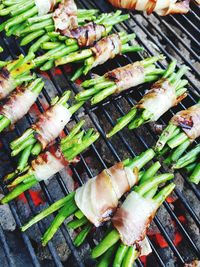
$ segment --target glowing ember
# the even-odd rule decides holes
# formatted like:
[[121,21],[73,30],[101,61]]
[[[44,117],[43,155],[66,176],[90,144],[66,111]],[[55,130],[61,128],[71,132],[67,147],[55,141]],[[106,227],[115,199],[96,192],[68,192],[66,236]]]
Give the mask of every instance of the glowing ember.
[[[41,195],[42,191],[41,190],[37,191],[29,190],[29,193],[33,202],[35,206],[39,206],[40,204],[44,204],[44,201],[42,197],[42,193]],[[18,199],[24,201],[22,202],[27,203],[27,200],[23,192],[18,198]]]

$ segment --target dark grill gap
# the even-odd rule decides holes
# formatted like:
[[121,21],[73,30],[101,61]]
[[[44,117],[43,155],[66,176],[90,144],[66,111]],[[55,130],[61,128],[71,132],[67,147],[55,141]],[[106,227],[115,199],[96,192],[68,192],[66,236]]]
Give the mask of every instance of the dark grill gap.
[[[151,55],[156,51],[150,42],[157,46],[156,50],[164,54],[168,62],[175,55],[178,59],[179,64],[183,63],[191,68],[191,72],[186,76],[190,84],[189,88],[190,94],[183,102],[163,116],[159,123],[165,124],[173,114],[179,110],[190,106],[196,102],[200,93],[199,84],[199,65],[193,63],[199,61],[200,48],[199,44],[200,38],[198,24],[200,20],[197,15],[200,10],[198,6],[192,6],[192,10],[189,14],[185,15],[170,16],[165,18],[161,18],[154,14],[148,18],[144,14],[130,13],[131,17],[130,21],[121,24],[114,29],[121,29],[131,32],[136,32],[137,36],[136,41],[143,46],[148,54]],[[87,163],[87,156],[93,156],[98,167],[98,171],[109,166],[115,162],[125,158],[125,156],[133,156],[151,146],[157,138],[150,125],[146,125],[140,130],[129,132],[125,130],[119,133],[115,137],[110,140],[105,139],[105,129],[107,130],[115,123],[116,118],[124,114],[126,110],[130,108],[141,96],[144,92],[145,86],[140,86],[118,96],[110,98],[103,103],[95,107],[90,107],[87,103],[84,107],[83,113],[88,115],[88,121],[95,126],[97,130],[101,133],[101,140],[91,147],[88,152],[84,153],[81,157],[80,163],[76,166],[71,167],[73,174],[73,178],[80,184],[84,183],[81,176],[81,170],[85,172],[88,177],[93,177],[95,173],[90,163]],[[189,252],[186,256],[181,247],[175,245],[165,224],[165,221],[160,218],[158,213],[154,221],[168,245],[172,260],[176,257],[174,266],[183,266],[186,261],[190,261],[200,257],[199,246],[198,242],[193,238],[190,227],[183,224],[171,205],[166,201],[162,208],[169,217],[173,219],[177,228],[183,236],[182,246],[186,246]],[[176,187],[174,195],[181,204],[184,214],[199,228],[199,212],[195,210],[199,203],[200,195],[199,188],[187,182],[187,176],[181,171],[179,179],[184,179],[184,189]],[[63,225],[61,229],[62,234],[72,253],[68,261],[61,262],[54,241],[48,243],[48,249],[51,256],[51,260],[47,262],[47,266],[69,266],[73,262],[75,266],[85,266],[86,262],[91,266],[92,262],[84,261],[78,250],[74,247],[67,228]],[[79,88],[72,83],[62,67],[62,76],[56,77],[52,71],[48,72],[52,82],[51,86],[55,94],[61,94],[65,88],[72,88],[75,94]],[[6,38],[2,33],[0,36],[0,43],[5,49],[4,55],[6,59],[9,55],[14,58],[18,55],[27,51],[22,49],[14,38]],[[36,254],[37,250],[33,241],[26,233],[21,233],[21,237],[30,257],[30,266],[46,266],[44,262],[39,259]],[[106,64],[103,68],[99,67],[93,72],[98,73],[103,73],[106,69],[127,64],[138,59],[142,58],[145,54],[133,54],[118,58]],[[8,266],[15,266],[15,259],[9,245],[9,239],[7,236],[7,232],[0,228],[0,241],[4,250]],[[166,262],[171,259],[165,257],[165,255],[153,239],[151,242],[153,253],[151,257],[153,265],[146,266],[166,266]],[[79,0],[80,7],[89,8],[91,7],[98,8],[102,11],[112,11],[112,7],[103,0],[95,1],[89,1]],[[0,155],[7,158],[9,154],[8,139],[13,137],[13,133],[3,133],[1,137],[3,144],[3,148]],[[20,210],[16,202],[11,202],[10,207],[18,227],[23,223],[23,218],[20,217]],[[54,202],[54,192],[42,181],[41,188],[49,205]],[[60,194],[59,198],[64,194],[68,194],[68,189],[62,175],[57,174],[56,179],[57,185],[60,189]],[[32,116],[28,115],[16,127],[16,134],[19,135],[22,130],[23,123],[29,124],[33,122]],[[37,211],[29,193],[25,193],[30,208],[33,216]],[[43,93],[43,97],[49,105],[51,97],[46,89]],[[44,233],[46,227],[43,222],[38,224],[40,233]],[[39,111],[43,112],[43,108],[40,99],[37,103]],[[190,42],[188,45],[182,38],[183,34]],[[182,54],[182,46],[188,54],[187,57]],[[92,234],[88,240],[89,244],[93,245]],[[142,262],[138,259],[137,266],[144,266]],[[75,115],[72,120],[76,121],[79,120],[79,116]],[[9,158],[7,164],[10,164],[13,159]],[[1,167],[2,175],[6,169]],[[3,184],[1,184],[5,193],[6,191]],[[45,88],[49,88],[49,81]],[[190,194],[194,198],[190,201]],[[122,145],[118,147],[119,140]],[[154,22],[159,21],[159,26]],[[99,149],[101,144],[104,149]],[[162,63],[157,65],[164,67]],[[109,155],[111,160],[105,157]],[[180,34],[176,33],[178,28]],[[195,205],[192,203],[195,199]],[[97,122],[96,115],[99,120]]]

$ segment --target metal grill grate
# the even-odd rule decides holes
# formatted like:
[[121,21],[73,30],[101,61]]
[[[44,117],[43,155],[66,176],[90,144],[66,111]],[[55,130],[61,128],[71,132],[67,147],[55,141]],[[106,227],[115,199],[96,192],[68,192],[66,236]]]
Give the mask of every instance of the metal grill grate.
[[[200,38],[198,25],[200,20],[197,14],[200,10],[197,6],[193,6],[191,11],[188,15],[172,16],[161,18],[154,14],[148,17],[142,14],[130,13],[132,19],[117,26],[114,30],[124,30],[128,32],[135,32],[137,36],[136,41],[143,46],[148,54],[152,55],[159,51],[165,55],[168,63],[173,56],[178,59],[179,64],[185,63],[191,70],[186,76],[189,81],[189,95],[182,103],[162,117],[159,123],[165,124],[176,111],[190,106],[197,101],[199,92],[199,60],[200,48],[199,44]],[[81,156],[81,161],[76,167],[72,166],[73,177],[79,184],[83,184],[82,173],[91,178],[95,175],[94,164],[98,167],[98,171],[109,166],[115,162],[137,154],[152,146],[157,138],[151,126],[146,125],[137,130],[129,132],[125,129],[110,140],[105,139],[105,132],[113,126],[117,118],[125,113],[143,94],[146,87],[140,86],[122,94],[108,99],[103,104],[93,107],[86,104],[81,115],[86,114],[89,122],[101,133],[101,139]],[[174,204],[165,202],[162,208],[162,213],[159,212],[154,221],[156,229],[160,231],[165,248],[159,245],[150,234],[150,242],[152,246],[151,264],[146,266],[183,266],[187,262],[200,257],[200,245],[195,235],[195,227],[199,229],[199,212],[198,208],[200,197],[200,193],[198,187],[187,182],[187,176],[181,171],[176,177],[177,186],[174,193],[174,197],[181,210],[181,215]],[[51,257],[48,261],[42,260],[38,255],[38,248],[30,236],[17,230],[17,238],[21,240],[25,250],[21,257],[28,255],[28,264],[34,266],[81,266],[93,266],[83,251],[74,247],[72,242],[71,235],[63,224],[61,228],[61,235],[71,251],[71,255],[66,262],[61,261],[57,247],[53,241],[48,243],[47,250]],[[55,69],[48,72],[51,82],[48,80],[43,94],[43,98],[37,101],[37,106],[40,112],[44,110],[41,103],[45,100],[49,105],[52,94],[48,91],[50,87],[53,92],[60,94],[67,88],[71,88],[75,94],[78,90],[78,86],[70,82],[64,67],[61,67],[62,75],[55,75]],[[3,145],[0,154],[2,160],[0,165],[2,176],[13,161],[9,156],[8,140],[21,133],[25,125],[32,123],[33,119],[29,114],[17,126],[15,132],[3,133],[1,137]],[[14,38],[7,38],[1,33],[0,44],[6,49],[3,55],[6,59],[9,55],[13,58],[21,53],[25,53],[26,49],[22,49]],[[103,73],[107,70],[143,58],[144,54],[133,54],[126,56],[120,57],[95,70],[94,73]],[[6,265],[11,266],[17,266],[14,257],[7,232],[0,228],[0,241],[4,250]],[[79,6],[86,8],[94,7],[104,12],[112,11],[112,7],[103,0],[95,1],[87,1],[79,0]],[[54,202],[54,190],[43,182],[39,185],[49,205]],[[61,196],[68,193],[68,188],[62,174],[57,174],[54,180],[55,185],[59,188]],[[24,222],[20,212],[20,206],[13,201],[10,206],[13,215],[18,227]],[[172,220],[176,229],[183,239],[178,246],[175,241],[164,218]],[[33,202],[29,193],[25,193],[32,216],[38,211]],[[46,227],[43,222],[38,224],[40,234],[44,232]],[[87,241],[90,246],[94,245],[92,234]],[[137,260],[136,266],[144,266],[141,260]],[[186,216],[187,224],[182,221],[180,215]],[[94,163],[88,162],[87,156],[93,157]],[[74,122],[80,119],[77,115],[73,117]],[[6,192],[3,183],[1,188]],[[162,64],[158,63],[159,66],[164,67]],[[160,216],[164,214],[165,218]],[[168,252],[163,254],[164,250]]]

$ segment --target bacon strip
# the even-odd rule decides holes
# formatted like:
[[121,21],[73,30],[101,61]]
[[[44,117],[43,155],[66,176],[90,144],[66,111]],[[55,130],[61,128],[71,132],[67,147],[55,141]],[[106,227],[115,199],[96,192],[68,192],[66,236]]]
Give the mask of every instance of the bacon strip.
[[[176,0],[120,0],[109,0],[110,3],[119,8],[124,8],[132,10],[145,11],[149,14],[153,12],[155,12],[160,15],[163,16],[170,14],[181,13],[179,14],[184,14],[188,12],[189,10],[189,6],[190,0],[184,0],[180,1]],[[196,0],[197,2],[200,0]]]
[[92,46],[94,45],[96,41],[100,40],[106,33],[106,29],[104,25],[100,25],[93,22],[91,22],[85,25],[69,31],[68,29],[66,30],[61,31],[62,34],[70,38],[73,38],[77,40],[79,47],[87,47]]
[[98,175],[90,180],[84,185],[76,190],[75,201],[78,207],[84,214],[97,228],[101,223],[110,219],[110,217],[117,207],[118,201],[125,192],[129,191],[132,186],[138,181],[138,174],[136,169],[134,174],[129,168],[124,167],[123,163],[117,163],[112,167],[103,171]]
[[38,15],[41,16],[47,14],[54,9],[54,8],[56,4],[56,0],[35,0],[35,4],[38,10]]
[[16,89],[9,97],[5,104],[1,107],[0,112],[0,114],[4,115],[7,118],[11,121],[11,124],[13,124],[23,117],[29,110],[36,100],[38,95],[31,91],[25,87],[21,87],[21,88]]
[[118,88],[117,87],[116,93],[126,90],[134,86],[136,86],[144,82],[145,80],[145,70],[141,62],[137,61],[139,62],[134,62],[133,64],[129,64],[123,67],[117,68],[113,70],[106,73],[105,76],[106,77],[107,77],[115,82]]
[[6,97],[10,92],[14,90],[15,86],[14,80],[11,76],[9,72],[6,68],[2,68],[0,71],[0,99],[2,99]]
[[174,115],[171,121],[173,124],[178,126],[182,128],[182,129],[187,135],[191,140],[194,140],[200,136],[200,104],[197,104],[191,107],[186,110],[183,110]]
[[158,82],[154,83],[152,87],[144,96],[139,102],[136,106],[139,108],[145,109],[152,113],[152,121],[157,121],[164,113],[177,104],[176,92],[174,87],[170,85],[168,81],[161,78]]
[[69,30],[71,30],[78,27],[77,12],[77,7],[74,1],[75,0],[63,0],[59,5],[57,9],[54,11],[53,16],[54,23],[56,31],[62,31],[66,32]]
[[96,43],[91,49],[95,58],[95,59],[93,63],[93,67],[100,65],[104,63],[109,59],[115,58],[114,57],[118,54],[120,54],[122,46],[120,38],[121,37],[117,34],[113,34],[106,37],[105,37]]
[[150,224],[153,219],[158,208],[159,207],[157,203],[150,199],[146,199],[141,196],[135,192],[131,192],[126,199],[122,205],[115,214],[112,219],[113,224],[119,233],[121,239],[124,244],[129,246],[136,245],[136,249],[141,248],[141,243],[144,239],[146,235],[147,230]]
[[49,150],[39,155],[36,159],[31,162],[31,171],[34,175],[37,180],[39,181],[46,180],[53,176],[55,174],[60,171],[65,167],[68,166],[69,163],[65,158],[60,149],[55,145],[53,146],[51,146]]
[[71,118],[71,114],[67,108],[66,108],[61,104],[55,104],[54,106],[48,109],[45,113],[41,114],[38,121],[33,125],[32,124],[32,129],[36,131],[35,137],[41,144],[43,149],[49,144],[56,138],[57,138]]

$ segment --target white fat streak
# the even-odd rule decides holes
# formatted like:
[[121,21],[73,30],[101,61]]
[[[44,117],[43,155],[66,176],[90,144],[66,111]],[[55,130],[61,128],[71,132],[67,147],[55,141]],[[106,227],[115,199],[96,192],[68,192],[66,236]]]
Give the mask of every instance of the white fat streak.
[[[110,210],[108,210],[103,214],[101,213],[102,209],[102,206],[104,206],[106,198],[101,200],[96,198],[98,188],[97,188],[96,184],[96,180],[97,176],[91,179],[85,184],[76,190],[75,199],[76,204],[78,207],[88,219],[91,222],[97,227],[99,227],[100,226],[103,219],[108,217],[110,213]],[[113,202],[115,202],[117,208],[118,200],[117,196],[113,187],[112,189],[111,187],[110,194],[112,197]],[[105,203],[108,204],[109,206],[109,203]]]
[[38,10],[38,15],[41,16],[49,13],[51,9],[51,0],[35,0],[35,4]]
[[141,196],[137,193],[133,191],[128,196],[122,205],[120,209],[123,209],[126,213],[127,214],[126,218],[120,218],[123,222],[123,226],[119,227],[117,227],[118,232],[119,231],[122,242],[126,245],[132,245],[137,241],[139,241],[140,237],[146,226],[146,222],[153,213],[157,210],[158,206],[158,204],[154,201],[150,199],[146,199]]
[[19,120],[26,114],[27,114],[30,108],[34,103],[36,100],[38,95],[35,93],[27,89],[23,92],[18,92],[13,98],[13,102],[12,100],[12,96],[8,103],[4,105],[2,110],[1,114],[8,118],[11,122],[11,124],[13,124]]
[[128,167],[125,167],[124,170],[125,170],[129,185],[130,185],[130,189],[132,187],[136,184],[138,180],[138,176],[134,173],[132,169]]
[[51,153],[47,151],[47,152],[44,153],[47,155],[47,160],[45,163],[41,164],[39,163],[34,165],[34,174],[35,178],[39,181],[44,181],[50,178],[55,174],[60,171],[65,167],[62,163],[61,160],[52,155]]
[[44,122],[40,127],[40,129],[37,129],[37,132],[41,135],[43,140],[48,144],[58,137],[61,132],[69,121],[71,117],[71,114],[69,110],[61,104],[55,104],[52,109],[51,112],[51,117],[44,121]]
[[176,101],[176,95],[174,87],[169,85],[163,92],[157,92],[157,94],[151,97],[145,97],[144,95],[145,100],[143,103],[143,108],[147,110],[153,115],[151,120],[153,121],[157,121],[160,117],[172,107],[173,107]]
[[140,245],[141,247],[140,256],[145,256],[149,255],[152,251],[151,247],[147,238],[146,236],[141,242]]
[[[14,90],[16,86],[15,85],[14,79],[13,79],[10,75],[8,79],[2,79],[4,78],[0,76],[0,93],[1,99],[2,99],[9,95],[9,93],[13,91]],[[1,84],[2,82],[3,86]]]
[[93,178],[87,181],[87,183],[76,190],[75,199],[76,204],[78,207],[82,212],[88,219],[90,221],[97,227],[100,225],[99,220],[99,216],[96,215],[93,206],[93,202],[96,200],[91,198],[92,193],[91,195],[92,185],[93,181],[96,177]]

